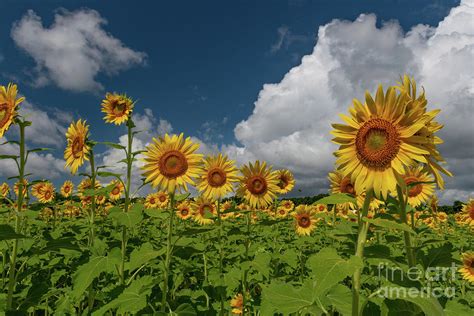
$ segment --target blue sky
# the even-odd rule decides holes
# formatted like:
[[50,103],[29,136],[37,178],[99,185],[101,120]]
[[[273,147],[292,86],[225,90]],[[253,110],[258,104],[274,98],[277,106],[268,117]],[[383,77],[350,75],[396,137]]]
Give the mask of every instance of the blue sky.
[[[0,22],[0,77],[4,83],[12,80],[18,83],[21,91],[34,108],[46,112],[60,126],[66,125],[62,117],[86,118],[91,124],[94,139],[116,141],[125,129],[104,125],[100,111],[100,102],[106,91],[125,92],[138,101],[136,111],[145,115],[145,107],[153,111],[152,125],[163,119],[171,125],[173,131],[196,137],[211,148],[223,148],[231,155],[238,149],[251,152],[235,158],[240,162],[247,157],[266,159],[250,149],[259,145],[249,139],[248,132],[235,131],[240,121],[252,123],[259,117],[252,114],[266,83],[278,84],[290,70],[301,65],[303,56],[312,54],[318,42],[318,29],[337,19],[355,23],[362,13],[373,13],[376,17],[375,30],[383,30],[405,41],[407,34],[415,25],[424,24],[434,29],[460,1],[310,1],[300,0],[278,1],[48,1],[1,1],[0,6],[1,12],[8,12]],[[67,46],[67,38],[59,38],[48,33],[57,15],[64,18],[85,11],[84,21],[93,17],[90,10],[96,11],[95,19],[104,20],[92,26],[105,32],[103,36],[120,41],[119,49],[127,48],[127,61],[121,60],[114,73],[106,74],[116,61],[110,53],[101,59],[100,69],[85,77],[87,82],[81,85],[60,86],[66,81],[74,79],[78,72],[59,71],[57,76],[51,75],[57,65],[37,67],[51,62],[51,55],[61,53],[60,49],[50,52],[51,47]],[[325,181],[321,180],[304,188],[303,192],[321,191]],[[34,19],[39,22],[43,36],[39,38],[29,31],[35,30]],[[276,166],[292,167],[285,158],[273,162]],[[60,160],[64,144],[58,144],[54,156]],[[392,34],[386,24],[397,24],[399,28]],[[397,70],[390,79],[393,83],[404,69]],[[282,109],[287,115],[295,108],[290,104]],[[391,67],[392,62],[389,57],[380,67]],[[399,60],[400,54],[393,50],[392,60]],[[59,172],[57,182],[68,176]],[[263,137],[265,143],[278,139]],[[288,127],[288,137],[296,131]],[[59,119],[50,113],[62,113]],[[18,27],[20,22],[25,22],[22,28]],[[31,50],[39,53],[33,57]],[[15,24],[18,32],[14,35]],[[350,36],[343,41],[350,41]],[[378,59],[377,52],[373,58]]]

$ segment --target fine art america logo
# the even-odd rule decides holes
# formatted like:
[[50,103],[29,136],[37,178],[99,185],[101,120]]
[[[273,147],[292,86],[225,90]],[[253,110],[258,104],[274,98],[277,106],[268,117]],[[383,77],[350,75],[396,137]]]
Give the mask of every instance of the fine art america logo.
[[[377,292],[377,296],[385,298],[427,298],[431,297],[438,298],[444,297],[449,298],[454,298],[456,291],[455,282],[457,278],[458,267],[453,263],[450,267],[430,267],[425,270],[418,267],[411,267],[405,273],[400,267],[390,267],[383,263],[378,265],[378,276],[379,280],[387,280],[393,284],[382,286]],[[400,286],[397,284],[405,284],[405,286]]]

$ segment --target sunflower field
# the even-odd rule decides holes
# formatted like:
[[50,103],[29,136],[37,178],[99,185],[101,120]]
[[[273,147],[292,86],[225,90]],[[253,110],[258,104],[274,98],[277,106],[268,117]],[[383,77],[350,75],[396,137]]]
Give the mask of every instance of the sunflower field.
[[[374,97],[367,91],[363,102],[355,99],[347,114],[340,114],[342,122],[332,124],[333,142],[337,144],[334,170],[328,174],[329,194],[311,203],[303,204],[290,196],[296,182],[290,170],[276,170],[265,162],[257,161],[238,166],[224,154],[201,155],[199,145],[182,134],[160,135],[150,140],[145,150],[134,150],[134,136],[139,133],[133,121],[134,100],[125,94],[107,93],[101,105],[105,123],[127,126],[128,146],[94,139],[91,127],[84,118],[71,123],[66,134],[65,165],[73,177],[57,188],[49,181],[24,172],[30,153],[47,150],[43,148],[26,148],[25,132],[32,123],[18,113],[24,97],[19,97],[16,85],[0,86],[0,137],[6,135],[13,124],[19,129],[19,139],[5,142],[18,147],[18,153],[0,155],[0,159],[14,160],[19,174],[0,185],[0,229],[1,273],[0,314],[12,315],[369,315],[474,315],[474,200],[466,201],[460,213],[448,214],[441,210],[435,192],[444,188],[443,176],[451,176],[437,147],[442,141],[436,134],[443,126],[435,120],[439,110],[429,110],[424,91],[417,91],[415,80],[405,75],[396,85],[384,89],[380,85]],[[106,146],[123,151],[124,174],[113,173],[95,162],[94,151],[97,146]],[[142,185],[135,187],[131,180],[142,177]],[[137,164],[142,172],[133,174]]]

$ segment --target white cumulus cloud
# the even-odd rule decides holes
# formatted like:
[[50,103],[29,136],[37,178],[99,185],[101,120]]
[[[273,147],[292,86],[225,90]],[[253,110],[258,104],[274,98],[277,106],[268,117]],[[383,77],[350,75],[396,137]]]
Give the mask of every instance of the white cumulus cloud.
[[132,50],[124,45],[121,41],[105,31],[103,27],[107,22],[96,10],[84,9],[70,12],[61,8],[55,15],[53,24],[49,27],[44,27],[41,18],[33,10],[29,10],[20,20],[14,23],[11,31],[11,35],[15,43],[36,61],[35,75],[35,85],[42,86],[52,82],[63,89],[75,91],[93,91],[97,89],[102,89],[102,85],[94,78],[101,72],[111,75],[137,64],[144,64],[146,57],[145,53]]

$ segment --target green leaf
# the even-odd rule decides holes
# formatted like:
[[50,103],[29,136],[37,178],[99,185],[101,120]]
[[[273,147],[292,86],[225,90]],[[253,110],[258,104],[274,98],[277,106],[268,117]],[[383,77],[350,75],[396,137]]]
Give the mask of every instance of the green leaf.
[[371,219],[367,218],[363,218],[363,222],[364,221],[368,222],[376,226],[383,227],[389,229],[400,230],[408,232],[412,234],[416,234],[415,233],[407,224],[399,223],[395,222],[391,220],[379,218]]
[[[436,298],[432,297],[433,296],[427,297],[419,295],[415,296],[409,295],[404,295],[405,293],[409,293],[410,288],[405,288],[399,287],[400,291],[393,288],[391,288],[385,293],[387,298],[391,300],[397,300],[397,299],[409,302],[414,304],[418,306],[426,315],[435,316],[441,316],[445,315],[442,307]],[[402,289],[406,289],[407,291],[403,290]]]
[[357,204],[356,199],[352,196],[348,194],[342,193],[336,193],[338,194],[333,194],[323,198],[319,200],[312,204],[327,204],[325,205],[331,204],[335,204],[350,203]]
[[18,156],[14,155],[0,155],[0,160],[7,159],[12,159],[17,160],[15,159],[20,158]]
[[36,148],[26,151],[29,153],[40,152],[45,151],[49,151],[53,149],[50,148]]
[[449,243],[445,243],[444,245],[436,247],[430,247],[427,252],[427,254],[422,257],[423,268],[427,269],[430,267],[451,267],[453,260],[452,256],[453,246]]
[[469,316],[473,313],[472,309],[468,306],[455,301],[449,300],[446,304],[444,311],[445,311],[446,316]]
[[313,293],[316,286],[316,281],[308,278],[302,287],[295,287],[287,283],[279,282],[273,282],[267,286],[263,286],[262,293],[262,309],[261,311],[262,315],[273,315],[274,312],[282,313],[285,315],[292,313],[297,313],[303,309],[313,305],[315,301]]
[[9,225],[5,224],[1,224],[0,227],[0,241],[7,240],[16,239],[29,238],[24,235],[16,233],[14,229],[14,228]]
[[115,220],[119,225],[123,225],[127,227],[133,227],[137,225],[142,220],[143,216],[142,212],[143,206],[142,204],[134,204],[128,212],[124,212],[119,208],[113,208],[109,210],[109,217]]
[[100,171],[102,172],[97,172],[97,176],[102,177],[112,177],[119,178],[122,176],[119,174],[110,172]]
[[103,272],[107,271],[109,267],[109,262],[108,257],[104,256],[95,256],[90,258],[88,262],[78,267],[77,271],[73,274],[73,288],[71,293],[71,297],[76,301],[80,301],[82,295],[93,281],[95,279]]
[[151,243],[148,242],[143,244],[140,248],[133,250],[130,256],[130,261],[127,266],[128,270],[132,271],[138,268],[149,261],[154,259],[160,256],[166,252],[166,248],[164,247],[159,251],[154,250]]
[[111,147],[117,149],[124,149],[125,151],[126,147],[119,144],[118,144],[111,142],[100,142],[100,143],[109,147]]
[[169,214],[166,210],[160,209],[146,209],[144,213],[151,217],[163,219],[168,217],[169,215]]
[[184,194],[179,194],[175,195],[175,200],[176,202],[180,202],[186,199],[190,196],[190,193],[186,193]]
[[341,284],[337,284],[337,285],[330,289],[326,295],[326,297],[331,305],[342,315],[351,315],[352,309],[352,297],[351,290],[345,286]]
[[269,279],[270,271],[269,265],[270,263],[271,258],[271,254],[267,253],[257,253],[255,256],[254,260],[252,261],[251,265],[267,279]]
[[170,316],[196,316],[197,314],[193,307],[189,304],[185,303],[178,306],[177,309],[169,313]]
[[323,248],[320,252],[312,256],[308,260],[308,264],[310,267],[317,282],[317,286],[314,294],[319,297],[326,293],[329,289],[347,277],[353,274],[356,269],[363,267],[363,263],[361,259],[354,256],[347,260],[344,259],[339,256],[334,248]]

